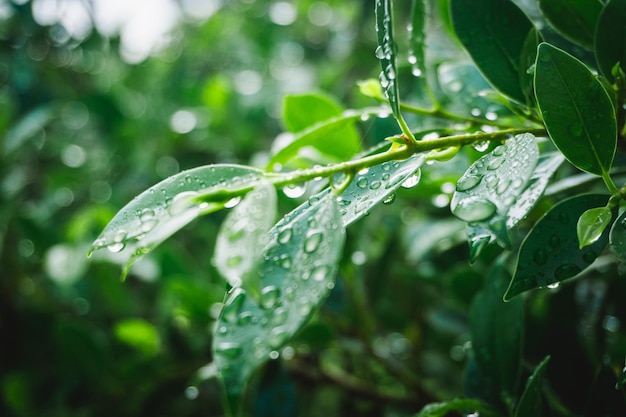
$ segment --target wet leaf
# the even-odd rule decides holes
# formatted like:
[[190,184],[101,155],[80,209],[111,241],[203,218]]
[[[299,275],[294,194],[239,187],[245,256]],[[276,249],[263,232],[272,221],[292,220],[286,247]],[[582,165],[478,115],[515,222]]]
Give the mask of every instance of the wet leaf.
[[608,242],[608,238],[606,234],[600,237],[597,241],[581,250],[579,246],[576,230],[576,225],[579,218],[587,209],[607,204],[609,196],[600,194],[586,194],[572,197],[563,201],[556,205],[540,219],[527,236],[520,247],[516,271],[505,296],[505,300],[510,300],[515,296],[525,291],[558,283],[579,274],[597,258]]
[[596,23],[602,9],[601,3],[596,0],[540,0],[539,5],[544,16],[555,30],[567,39],[580,45],[589,50],[593,49],[595,30],[596,32]]
[[234,288],[228,295],[217,324],[213,342],[214,358],[225,386],[229,403],[234,410],[238,407],[245,384],[256,368],[278,352],[305,323],[323,301],[334,284],[336,266],[340,258],[345,238],[345,234],[335,196],[331,192],[312,206],[292,212],[279,221],[270,232],[271,240],[264,252],[264,263],[260,266],[259,275],[262,284],[261,297],[258,305],[242,288]]
[[615,77],[612,71],[614,66],[619,63],[623,72],[626,72],[626,39],[624,35],[626,31],[626,0],[609,0],[604,7],[600,14],[596,28],[595,41],[595,49],[598,66],[603,75],[610,80],[614,82]]
[[469,2],[465,0],[451,0],[451,12],[454,28],[459,39],[466,49],[479,69],[490,83],[498,90],[512,99],[522,103],[526,102],[519,80],[519,64],[522,51],[527,35],[533,26],[524,13],[511,1],[489,0],[476,0]]
[[537,29],[533,27],[529,32],[524,42],[520,56],[519,71],[519,77],[521,88],[526,100],[525,103],[530,107],[535,107],[534,82],[534,68],[536,61],[538,44],[539,45],[542,41],[541,35]]
[[480,411],[486,407],[482,402],[474,399],[464,399],[458,398],[453,400],[437,403],[432,403],[427,405],[416,415],[413,417],[444,417],[448,415],[452,412],[457,412],[470,413]]
[[378,46],[376,50],[376,57],[380,60],[382,69],[380,76],[381,85],[386,93],[387,98],[393,113],[396,119],[401,118],[399,107],[399,93],[397,81],[397,66],[396,47],[394,39],[393,22],[393,9],[392,0],[376,0],[376,29],[378,42]]
[[261,263],[263,249],[269,241],[269,231],[273,226],[276,215],[276,191],[272,184],[265,182],[260,182],[254,189],[247,194],[240,203],[231,210],[221,225],[217,238],[214,257],[214,262],[218,270],[227,280],[232,287],[242,286],[255,300],[260,296],[260,284],[255,268]]
[[470,328],[472,344],[475,359],[482,374],[490,380],[491,384],[501,395],[510,396],[515,394],[520,371],[523,321],[523,300],[517,299],[505,304],[502,299],[511,277],[502,264],[496,264],[489,273],[485,287],[475,298],[470,308]]
[[549,135],[555,145],[573,165],[584,171],[598,175],[608,172],[612,164],[617,142],[617,129],[615,113],[611,99],[602,85],[585,65],[577,59],[563,51],[546,43],[539,45],[535,76],[535,94]]
[[600,207],[587,210],[581,215],[577,223],[577,234],[579,242],[579,248],[581,249],[593,243],[598,240],[606,228],[610,223],[612,219],[612,211],[607,207]]
[[[148,189],[133,199],[115,215],[92,245],[90,252],[107,247],[111,252],[120,253],[126,262],[123,272],[125,276],[132,264],[145,255],[174,233],[179,230],[200,215],[221,209],[228,200],[227,191],[253,185],[267,174],[256,169],[243,166],[225,164],[204,166],[185,171],[168,178]],[[205,199],[202,203],[196,199],[201,193]]]
[[506,246],[510,245],[507,229],[507,214],[518,198],[524,191],[535,169],[539,157],[539,153],[533,134],[523,134],[509,140],[475,162],[458,181],[450,206],[452,213],[460,219],[471,224],[470,228],[476,229],[469,234],[470,238],[483,240],[488,237],[492,240],[496,240],[502,245]]
[[411,12],[411,22],[409,28],[409,57],[408,59],[412,69],[412,74],[415,76],[420,76],[424,73],[425,67],[425,36],[426,14],[426,5],[425,0],[413,0]]
[[535,369],[527,381],[526,386],[515,411],[515,417],[536,417],[542,415],[542,392],[544,376],[550,357],[547,355]]
[[613,251],[621,261],[626,263],[626,211],[621,213],[614,223],[610,230],[609,239],[611,248]]

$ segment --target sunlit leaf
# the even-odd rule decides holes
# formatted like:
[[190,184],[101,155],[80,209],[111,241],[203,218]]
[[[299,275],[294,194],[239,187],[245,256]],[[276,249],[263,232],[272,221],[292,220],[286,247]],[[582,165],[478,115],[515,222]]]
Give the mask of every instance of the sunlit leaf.
[[598,18],[602,9],[601,3],[597,0],[540,0],[539,3],[542,13],[554,29],[566,38],[580,45],[589,50],[593,49],[595,31]]
[[563,51],[546,43],[539,45],[535,76],[535,93],[547,129],[552,140],[556,146],[572,164],[584,171],[599,175],[610,170],[616,149],[617,131],[615,112],[610,98],[602,85],[585,65],[577,59]]
[[262,260],[262,253],[263,249],[269,241],[269,231],[274,223],[276,215],[276,192],[272,183],[260,182],[255,188],[246,195],[243,199],[228,215],[222,223],[217,237],[214,258],[215,264],[218,270],[228,281],[232,287],[242,286],[252,296],[257,299],[260,293],[260,283],[255,269]]
[[510,245],[507,230],[507,214],[518,198],[524,191],[535,169],[539,156],[539,152],[533,134],[523,134],[507,141],[474,163],[457,182],[456,189],[450,204],[451,212],[460,219],[472,224],[472,228],[481,228],[480,232],[471,232],[469,237],[482,240],[487,236],[505,246]]
[[378,42],[378,46],[376,50],[376,57],[380,60],[382,69],[380,76],[381,85],[385,91],[391,108],[394,115],[397,119],[401,117],[399,107],[399,91],[397,81],[397,66],[396,47],[394,39],[393,20],[393,11],[392,0],[376,0],[376,29]]
[[[92,245],[91,252],[105,247],[112,252],[120,253],[126,261],[124,275],[134,263],[170,236],[200,215],[221,209],[228,202],[227,191],[247,186],[251,187],[266,174],[259,170],[243,166],[223,164],[204,166],[181,172],[160,182],[137,196],[116,214]],[[201,202],[195,200],[201,193],[205,199]]]
[[609,236],[611,248],[621,261],[626,263],[626,211],[621,213],[614,223],[610,231],[610,236]]
[[542,415],[542,394],[544,377],[550,357],[546,356],[542,361],[534,370],[532,374],[527,381],[525,389],[520,399],[515,412],[515,417],[536,417]]
[[604,76],[613,81],[615,77],[612,71],[614,66],[619,63],[623,72],[626,72],[626,39],[624,35],[626,31],[626,0],[609,0],[604,7],[598,19],[595,36],[595,49],[596,57],[599,68]]
[[415,76],[421,76],[425,69],[425,58],[424,54],[425,46],[426,7],[425,0],[413,0],[411,12],[411,22],[409,28],[409,62],[412,68],[412,74]]
[[228,295],[218,321],[213,341],[214,358],[226,389],[229,403],[233,409],[237,408],[246,382],[257,367],[275,355],[306,322],[315,311],[333,286],[336,269],[342,251],[345,234],[335,196],[329,193],[313,206],[287,214],[270,232],[271,240],[264,252],[264,263],[260,266],[259,275],[262,284],[261,297],[258,305],[242,288],[234,288]]
[[160,340],[158,332],[154,325],[142,319],[127,319],[116,323],[113,329],[116,338],[120,341],[139,351],[147,356],[151,356],[157,353],[160,347]]
[[502,299],[511,277],[502,264],[498,264],[493,267],[487,278],[485,289],[476,295],[470,309],[471,331],[471,337],[475,360],[483,375],[491,380],[491,385],[501,393],[505,393],[509,396],[515,394],[520,371],[523,321],[523,302],[520,298],[505,304]]
[[602,235],[597,241],[581,250],[579,244],[576,229],[576,225],[581,214],[590,208],[606,205],[609,196],[600,194],[586,194],[572,197],[563,201],[556,205],[540,219],[527,236],[521,246],[515,273],[505,296],[506,301],[525,291],[559,283],[578,274],[588,267],[600,254],[608,242],[607,234]]
[[579,242],[579,248],[581,249],[593,243],[598,240],[606,228],[610,223],[612,219],[612,213],[609,207],[600,207],[587,210],[581,215],[577,223],[577,234]]
[[499,91],[511,98],[521,103],[525,103],[525,97],[519,82],[519,66],[522,50],[528,33],[533,26],[528,18],[512,1],[490,0],[451,0],[451,12],[454,29],[459,39],[487,80]]

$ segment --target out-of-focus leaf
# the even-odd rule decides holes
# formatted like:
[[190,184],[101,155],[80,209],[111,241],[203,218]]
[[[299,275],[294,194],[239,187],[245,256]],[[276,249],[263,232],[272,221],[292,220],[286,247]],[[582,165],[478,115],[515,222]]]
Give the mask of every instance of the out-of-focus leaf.
[[599,207],[587,210],[581,215],[577,223],[577,234],[579,242],[579,248],[581,249],[593,243],[598,240],[606,228],[610,223],[612,219],[612,212],[610,208],[606,207]]
[[526,104],[530,107],[534,107],[535,98],[534,91],[534,68],[536,61],[537,53],[537,49],[542,40],[541,35],[537,29],[533,27],[529,32],[524,42],[520,56],[519,71],[519,78],[522,91],[526,99]]
[[515,417],[538,417],[542,415],[542,390],[544,377],[550,357],[546,356],[537,366],[527,381],[526,386],[515,411]]
[[465,0],[451,0],[451,12],[453,25],[459,39],[466,49],[477,66],[491,84],[499,91],[511,98],[521,103],[525,103],[525,97],[519,82],[519,64],[522,51],[527,35],[532,27],[532,23],[526,16],[512,1],[490,0],[475,0],[470,2]]
[[480,232],[473,231],[469,234],[471,238],[484,240],[484,235],[506,246],[510,245],[506,225],[508,212],[525,189],[535,169],[539,157],[539,153],[533,134],[523,134],[509,140],[475,162],[458,181],[450,206],[452,213],[460,219],[472,224],[471,228],[481,228]]
[[610,244],[613,251],[618,257],[621,261],[626,263],[626,212],[622,212],[616,220],[611,228],[609,236]]
[[219,271],[233,287],[242,286],[250,296],[256,299],[259,297],[260,285],[256,268],[262,260],[263,249],[269,241],[269,231],[274,223],[276,215],[276,191],[272,183],[260,182],[227,216],[220,227],[216,242],[214,261],[216,266]]
[[[224,164],[204,166],[185,171],[168,178],[148,189],[136,197],[117,213],[93,243],[90,252],[106,247],[112,252],[121,254],[127,259],[123,274],[127,273],[132,264],[149,252],[174,233],[200,215],[221,209],[229,201],[228,191],[253,186],[266,175],[262,171],[244,166]],[[195,200],[202,194],[203,201]]]
[[502,396],[514,396],[518,382],[521,360],[521,346],[523,323],[523,302],[520,298],[505,304],[502,299],[510,280],[510,276],[502,264],[497,264],[493,268],[487,278],[485,289],[476,295],[470,309],[471,331],[472,346],[477,364],[484,376],[490,379],[492,385]]
[[393,21],[393,9],[392,0],[376,0],[376,29],[378,42],[378,46],[376,50],[376,57],[380,60],[382,69],[380,76],[381,85],[385,91],[391,108],[394,115],[397,119],[401,118],[399,107],[399,91],[397,81],[397,66],[396,47],[394,38]]
[[535,94],[549,135],[556,146],[572,164],[584,171],[598,175],[608,172],[612,164],[617,142],[617,127],[615,113],[611,100],[605,89],[588,68],[577,59],[563,51],[547,43],[542,43],[539,47],[535,75]]
[[151,356],[157,353],[160,347],[160,339],[156,328],[150,323],[141,319],[127,319],[116,323],[114,330],[115,337],[120,341],[138,350],[147,356]]
[[525,291],[558,283],[579,274],[597,258],[608,242],[607,233],[600,237],[597,241],[581,250],[579,246],[576,230],[577,221],[583,212],[590,208],[606,205],[609,196],[600,194],[586,194],[572,197],[563,201],[556,205],[540,219],[527,236],[521,246],[515,273],[505,296],[505,300],[510,300],[515,296]]
[[432,403],[427,405],[417,414],[413,417],[443,417],[452,412],[458,412],[469,413],[476,412],[480,415],[486,414],[482,411],[487,407],[480,401],[473,399],[464,399],[459,398],[448,401],[437,403]]
[[596,24],[602,8],[600,1],[596,0],[540,0],[539,3],[542,13],[553,28],[566,38],[580,45],[589,50],[593,49],[595,30],[596,32]]
[[315,311],[334,285],[334,277],[345,239],[345,230],[342,225],[340,212],[334,194],[328,194],[313,206],[287,214],[270,232],[271,239],[264,253],[265,261],[259,270],[262,287],[260,301],[258,305],[242,288],[235,288],[229,293],[217,324],[213,342],[214,358],[227,392],[228,402],[233,410],[238,408],[245,384],[255,369],[286,344]]
[[411,23],[409,27],[409,62],[412,68],[412,74],[415,76],[421,76],[425,69],[425,58],[424,54],[425,46],[426,5],[424,0],[413,0],[411,12]]
[[597,63],[600,70],[605,77],[612,81],[616,78],[612,72],[615,65],[620,62],[621,71],[626,72],[626,38],[624,34],[626,31],[626,0],[609,0],[604,7],[599,16],[596,28],[595,37],[595,50]]
[[623,390],[616,388],[617,379],[613,369],[608,363],[603,363],[595,379],[591,388],[583,417],[590,417],[601,416],[616,417],[626,415],[626,403],[624,400]]
[[52,107],[39,107],[27,114],[18,121],[6,134],[3,144],[4,155],[8,155],[15,151],[44,128],[52,119],[56,113]]

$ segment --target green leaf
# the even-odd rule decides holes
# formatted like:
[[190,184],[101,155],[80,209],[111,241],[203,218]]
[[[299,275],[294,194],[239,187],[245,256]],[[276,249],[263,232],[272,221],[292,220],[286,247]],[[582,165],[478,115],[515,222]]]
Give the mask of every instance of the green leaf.
[[615,385],[615,389],[618,390],[622,388],[626,382],[626,365],[621,371],[619,376],[617,380]]
[[530,107],[535,107],[534,82],[534,68],[536,61],[538,45],[543,41],[541,35],[537,29],[533,27],[529,32],[524,42],[520,56],[519,71],[519,77],[521,88],[526,100],[525,103]]
[[584,212],[580,217],[577,223],[577,233],[580,249],[590,245],[599,239],[607,226],[609,225],[612,219],[612,213],[611,209],[605,206],[605,207],[592,208]]
[[626,72],[626,0],[609,0],[606,4],[599,16],[595,34],[595,49],[598,66],[603,75],[610,80],[614,82],[615,77],[612,70],[615,65],[619,63],[623,72]]
[[256,268],[261,262],[263,249],[269,241],[269,231],[273,226],[276,215],[276,190],[272,184],[265,182],[260,182],[228,215],[223,222],[217,237],[214,258],[214,262],[218,270],[233,287],[241,286],[254,298],[258,300],[260,293],[260,283],[257,278]]
[[425,37],[426,15],[426,5],[425,0],[413,0],[411,12],[411,22],[409,28],[409,62],[412,68],[412,75],[419,77],[424,73],[426,67],[425,62]]
[[451,0],[451,12],[454,28],[459,39],[466,49],[479,69],[490,83],[499,91],[520,103],[526,102],[519,80],[519,65],[523,47],[528,33],[533,26],[528,18],[512,1],[490,0]]
[[607,416],[611,417],[626,416],[626,403],[624,399],[623,390],[615,388],[619,382],[611,365],[608,361],[604,361],[599,370],[594,380],[588,396],[584,414],[583,417]]
[[510,245],[506,225],[508,212],[525,189],[535,169],[539,156],[539,152],[533,134],[523,134],[509,140],[475,162],[458,181],[450,205],[452,213],[460,219],[472,224],[471,228],[481,228],[481,233],[470,232],[470,240],[482,239],[487,236],[505,246]]
[[[137,196],[117,213],[93,243],[89,254],[96,250],[107,247],[111,252],[118,253],[126,264],[123,271],[125,277],[132,264],[145,255],[174,233],[199,216],[223,208],[230,198],[226,192],[248,186],[252,186],[266,175],[261,171],[253,168],[236,165],[224,164],[204,166],[181,172],[160,182]],[[195,201],[201,193],[205,201]]]
[[376,29],[378,42],[378,46],[376,50],[376,57],[380,60],[382,69],[380,76],[381,85],[385,91],[392,111],[396,119],[401,119],[399,107],[399,92],[398,85],[396,81],[397,75],[397,66],[396,47],[394,39],[393,24],[393,9],[392,0],[376,0]]
[[116,338],[120,341],[130,346],[139,351],[146,356],[153,356],[158,352],[161,343],[158,332],[154,325],[142,319],[126,319],[116,323],[113,330]]
[[[287,130],[294,133],[301,132],[318,123],[324,122],[333,118],[342,116],[344,109],[331,98],[318,92],[298,95],[289,95],[284,98],[283,105],[283,121]],[[340,160],[349,159],[361,150],[359,133],[351,122],[344,126],[321,137],[310,145],[319,151]]]
[[595,29],[598,18],[602,9],[601,3],[597,0],[539,0],[539,5],[544,16],[556,31],[569,40],[578,44],[589,50],[593,49]]
[[523,300],[517,299],[507,303],[501,301],[511,277],[502,264],[496,264],[489,273],[485,288],[475,297],[470,309],[470,332],[475,359],[481,372],[500,393],[504,397],[514,395],[518,383],[521,360],[521,346],[523,323]]
[[579,218],[587,209],[607,204],[609,196],[600,194],[586,194],[572,197],[563,201],[556,205],[538,221],[522,243],[519,253],[516,271],[505,296],[505,300],[510,300],[515,296],[525,291],[559,283],[580,273],[594,261],[605,247],[608,241],[608,235],[601,236],[596,242],[581,250],[579,246],[576,230],[576,225]]
[[598,175],[608,172],[612,164],[617,142],[617,129],[615,113],[611,99],[602,85],[585,65],[577,59],[563,51],[546,43],[539,45],[535,76],[535,94],[549,135],[555,145],[573,165],[584,171]]
[[544,376],[550,357],[547,355],[535,369],[527,381],[526,386],[515,411],[515,417],[537,417],[542,415],[542,392]]
[[612,250],[622,262],[626,263],[626,211],[621,213],[614,223],[610,230],[609,236],[610,244]]
[[417,414],[413,417],[443,417],[452,412],[467,413],[478,411],[482,415],[481,411],[487,407],[480,401],[472,399],[466,399],[458,398],[448,401],[428,404]]
[[305,323],[316,310],[333,286],[336,269],[345,239],[345,230],[343,226],[335,195],[330,193],[313,205],[286,215],[270,232],[271,239],[263,254],[264,261],[259,270],[259,276],[262,283],[261,299],[258,305],[242,288],[234,288],[228,295],[218,321],[213,341],[214,358],[226,389],[229,404],[236,410],[240,401],[244,386],[255,369],[275,355]]
[[[304,148],[311,146],[331,160],[334,161],[348,159],[354,155],[353,150],[357,152],[352,139],[348,138],[346,143],[343,143],[344,139],[337,136],[346,129],[353,129],[354,122],[382,112],[380,108],[367,108],[369,109],[351,110],[345,111],[339,115],[311,125],[303,130],[296,133],[288,144],[275,153],[268,164],[269,167],[274,167],[276,164],[285,165]],[[340,159],[339,154],[343,155]]]

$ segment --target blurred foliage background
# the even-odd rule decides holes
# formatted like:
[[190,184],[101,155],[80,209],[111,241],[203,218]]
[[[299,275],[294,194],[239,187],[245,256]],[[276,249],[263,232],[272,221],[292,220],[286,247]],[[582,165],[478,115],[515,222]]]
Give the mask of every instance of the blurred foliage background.
[[[316,90],[327,91],[348,108],[376,104],[359,94],[356,82],[378,75],[373,1],[341,0],[265,1],[260,0],[140,2],[111,21],[102,16],[124,2],[53,0],[0,0],[0,416],[223,416],[220,388],[211,363],[211,332],[226,286],[211,264],[214,241],[223,212],[200,219],[135,266],[125,284],[119,281],[120,261],[104,250],[87,260],[88,247],[115,212],[144,189],[181,170],[212,163],[239,163],[263,166],[281,130],[280,109],[283,95]],[[484,269],[480,259],[472,269],[468,265],[463,223],[451,218],[447,206],[456,180],[478,154],[470,149],[453,161],[423,169],[421,186],[400,192],[393,204],[376,210],[350,230],[336,288],[318,316],[256,378],[264,382],[250,397],[251,414],[258,416],[412,415],[428,402],[463,395],[463,371],[469,348],[468,305],[482,285]],[[550,372],[559,372],[577,362],[580,379],[590,381],[595,370],[588,360],[597,346],[610,347],[618,358],[626,343],[616,332],[624,309],[611,302],[612,288],[623,284],[592,279],[532,298],[527,320],[536,336],[525,348],[536,361],[552,350],[570,349],[550,364]],[[451,107],[468,113],[481,105],[477,91],[487,86],[455,45],[433,36],[430,53],[439,75],[437,94],[447,92]],[[164,33],[146,47],[132,42],[150,31],[133,26],[135,16],[150,20],[161,2],[169,19],[159,28]],[[361,123],[364,149],[394,132],[393,121],[378,119]],[[553,386],[574,409],[584,406],[576,391],[587,392],[588,386]],[[581,316],[585,329],[564,327],[554,334],[549,324],[570,313]],[[403,94],[419,104],[420,94],[409,81]],[[285,213],[300,202],[281,195],[280,205]],[[397,2],[399,23],[408,15],[409,2]],[[444,32],[442,18],[433,30]],[[416,119],[409,124],[419,127],[424,122]],[[462,76],[466,85],[453,84]]]

